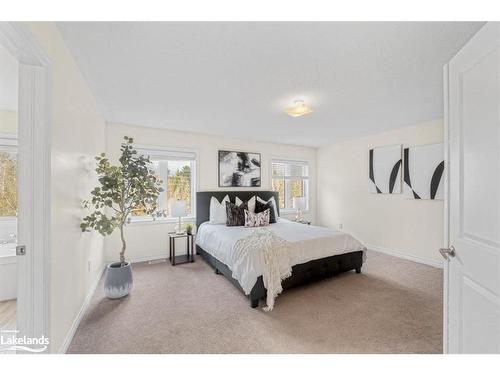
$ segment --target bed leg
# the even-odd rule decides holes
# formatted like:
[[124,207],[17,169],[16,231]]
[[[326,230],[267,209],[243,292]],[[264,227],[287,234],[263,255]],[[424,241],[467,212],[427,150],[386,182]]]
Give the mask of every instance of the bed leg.
[[357,274],[361,273],[361,267],[357,267],[355,270]]
[[215,274],[219,275],[220,273],[220,272],[216,267],[215,272]]
[[257,308],[259,304],[259,299],[254,299],[250,298],[250,304],[251,308]]

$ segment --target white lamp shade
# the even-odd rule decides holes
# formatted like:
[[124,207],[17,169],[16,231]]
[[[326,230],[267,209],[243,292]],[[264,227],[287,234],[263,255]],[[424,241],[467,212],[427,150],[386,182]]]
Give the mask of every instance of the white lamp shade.
[[307,205],[306,198],[306,197],[293,197],[293,208],[298,210],[302,210],[306,209],[306,203]]
[[186,201],[184,200],[173,200],[170,202],[170,206],[171,216],[176,217],[182,217],[187,215],[186,208]]

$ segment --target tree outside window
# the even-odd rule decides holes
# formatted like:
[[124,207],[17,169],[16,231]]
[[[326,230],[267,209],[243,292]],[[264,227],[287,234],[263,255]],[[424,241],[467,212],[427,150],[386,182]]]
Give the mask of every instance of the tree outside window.
[[308,197],[308,164],[304,162],[284,161],[272,161],[272,190],[279,192],[279,207],[283,210],[293,210],[293,197]]
[[[191,199],[192,194],[191,185],[191,161],[184,161],[182,162],[170,162],[169,165],[167,183],[167,200],[170,201],[171,199],[178,200],[184,200],[187,202],[186,207],[187,214],[192,214]],[[169,209],[171,208],[167,204],[167,211],[170,217]]]
[[[159,156],[151,155],[152,167],[157,178],[163,181],[164,185],[163,187],[164,191],[160,193],[157,204],[158,210],[164,213],[164,216],[170,217],[170,207],[169,202],[172,200],[186,200],[186,208],[188,215],[194,214],[194,209],[192,199],[194,191],[194,179],[193,172],[195,163],[194,158],[189,160],[182,160],[177,158],[173,158],[169,160],[167,156]],[[145,216],[145,211],[141,206],[133,211],[132,216],[136,217]]]
[[17,206],[18,202],[17,197],[17,160],[16,153],[0,151],[0,217],[13,217],[17,216]]

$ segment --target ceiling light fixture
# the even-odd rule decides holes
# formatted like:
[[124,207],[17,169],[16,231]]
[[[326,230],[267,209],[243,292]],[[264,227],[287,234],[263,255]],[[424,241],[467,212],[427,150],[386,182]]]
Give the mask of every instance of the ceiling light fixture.
[[311,108],[302,100],[296,100],[293,106],[286,109],[286,113],[291,116],[294,117],[299,117],[310,113],[313,112]]

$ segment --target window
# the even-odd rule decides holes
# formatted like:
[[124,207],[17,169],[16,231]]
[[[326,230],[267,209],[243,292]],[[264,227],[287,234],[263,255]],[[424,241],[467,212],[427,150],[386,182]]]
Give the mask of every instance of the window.
[[[189,216],[193,217],[195,214],[195,194],[196,190],[195,183],[195,174],[196,154],[192,152],[178,151],[137,147],[138,152],[142,153],[149,156],[152,163],[151,167],[159,179],[163,181],[163,187],[164,191],[160,193],[157,206],[158,211],[163,212],[166,217],[171,217],[169,201],[180,199],[187,201],[186,209]],[[146,216],[143,209],[139,207],[132,212],[132,216],[138,219],[142,216]]]
[[293,210],[293,197],[306,197],[307,205],[307,210],[309,206],[308,186],[309,170],[309,166],[307,162],[295,161],[290,161],[272,160],[272,190],[279,192],[279,206],[282,211]]
[[0,138],[0,219],[17,218],[17,144],[16,140],[8,138]]

